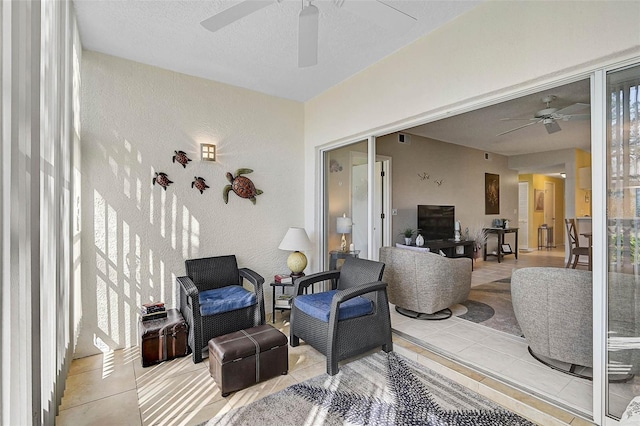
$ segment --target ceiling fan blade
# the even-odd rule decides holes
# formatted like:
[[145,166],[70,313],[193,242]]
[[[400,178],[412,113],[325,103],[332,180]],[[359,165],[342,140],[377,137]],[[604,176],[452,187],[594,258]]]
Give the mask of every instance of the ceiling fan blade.
[[549,135],[550,134],[555,133],[562,130],[559,125],[555,120],[548,120],[551,122],[545,122],[544,125]]
[[539,118],[501,118],[500,121],[539,121]]
[[405,27],[411,25],[418,20],[414,17],[407,14],[385,2],[378,0],[372,1],[350,0],[334,0],[338,6],[350,11],[375,24],[388,29],[396,29]]
[[573,114],[584,110],[590,107],[590,104],[580,103],[575,103],[575,104],[568,106],[557,111],[555,111],[555,114],[566,115],[573,115]]
[[537,120],[537,121],[526,124],[504,132],[498,134],[495,136],[501,136],[512,132],[538,123],[542,120]]
[[202,21],[201,24],[204,28],[212,32],[216,32],[222,28],[231,24],[236,21],[245,17],[273,3],[272,1],[246,0]]
[[298,67],[304,67],[313,66],[317,64],[318,48],[319,11],[317,7],[309,4],[300,11],[299,18],[298,49]]

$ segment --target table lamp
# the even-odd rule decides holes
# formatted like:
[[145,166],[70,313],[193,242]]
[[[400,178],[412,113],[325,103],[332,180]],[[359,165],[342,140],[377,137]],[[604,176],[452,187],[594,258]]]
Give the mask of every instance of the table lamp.
[[303,228],[295,227],[288,228],[288,230],[278,248],[282,250],[289,250],[294,252],[289,255],[287,262],[287,266],[290,268],[292,277],[297,277],[305,275],[301,272],[307,267],[307,258],[300,250],[307,250],[311,248],[311,243],[306,232]]
[[337,232],[342,234],[341,241],[341,251],[346,252],[347,250],[347,244],[346,240],[345,235],[351,233],[352,226],[352,222],[351,218],[346,217],[346,214],[343,214],[343,216],[337,218]]

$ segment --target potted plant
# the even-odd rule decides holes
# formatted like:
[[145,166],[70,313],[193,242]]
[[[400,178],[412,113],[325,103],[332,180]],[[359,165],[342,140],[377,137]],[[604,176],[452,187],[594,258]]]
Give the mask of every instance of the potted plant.
[[409,227],[405,227],[400,233],[404,238],[405,240],[405,244],[410,246],[412,239],[413,236],[417,230],[414,229]]
[[478,227],[470,232],[470,238],[475,242],[473,247],[474,253],[473,252],[474,259],[477,259],[482,251],[486,243],[487,239],[487,234],[483,227]]

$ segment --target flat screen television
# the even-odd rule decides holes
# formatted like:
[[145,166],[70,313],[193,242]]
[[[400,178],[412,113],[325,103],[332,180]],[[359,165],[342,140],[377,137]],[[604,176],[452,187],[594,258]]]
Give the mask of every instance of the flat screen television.
[[425,240],[442,240],[453,239],[455,235],[455,206],[429,205],[417,205],[417,214],[418,222],[417,226]]

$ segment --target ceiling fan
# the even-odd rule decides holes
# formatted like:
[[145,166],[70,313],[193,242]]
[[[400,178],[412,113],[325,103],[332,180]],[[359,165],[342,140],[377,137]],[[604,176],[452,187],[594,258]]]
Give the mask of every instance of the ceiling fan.
[[561,109],[550,107],[550,103],[557,98],[555,95],[547,95],[540,100],[546,104],[546,108],[540,110],[535,113],[534,118],[527,119],[511,118],[504,118],[500,121],[517,120],[526,120],[531,122],[501,133],[495,136],[499,136],[536,124],[542,123],[545,127],[548,133],[551,134],[562,130],[557,121],[560,120],[564,121],[575,120],[585,120],[590,118],[590,113],[576,114],[588,108],[591,105],[584,103],[576,103]]
[[[375,23],[388,28],[402,28],[416,21],[415,18],[380,0],[363,1],[359,0],[332,0],[337,7],[347,9]],[[313,5],[311,0],[302,1],[302,8],[299,14],[298,30],[298,67],[307,67],[317,65],[318,45],[319,11],[317,7]],[[279,3],[284,0],[244,0],[202,21],[201,25],[210,32],[215,32],[237,21],[274,3]]]

